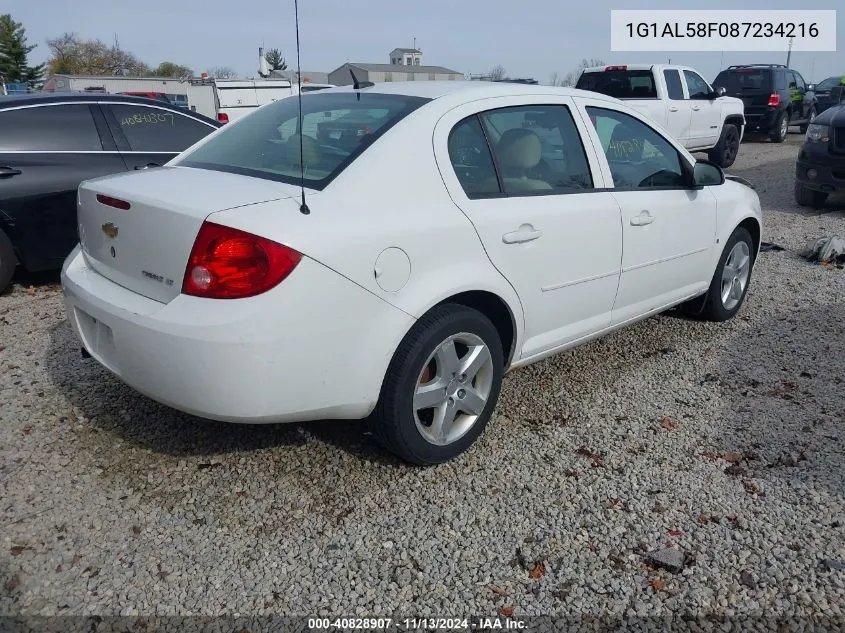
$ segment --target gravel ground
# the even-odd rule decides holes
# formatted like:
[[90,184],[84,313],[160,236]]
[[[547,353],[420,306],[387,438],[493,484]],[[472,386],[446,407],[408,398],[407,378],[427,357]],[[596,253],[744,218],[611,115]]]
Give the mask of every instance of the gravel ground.
[[[134,615],[245,614],[465,616],[471,614],[654,614],[675,613],[845,616],[845,570],[825,569],[823,559],[845,562],[845,464],[843,423],[845,363],[845,271],[809,265],[794,255],[809,239],[843,232],[844,200],[831,199],[823,213],[800,210],[792,200],[793,165],[801,137],[794,133],[786,144],[745,143],[733,171],[757,183],[765,211],[765,239],[788,249],[761,254],[746,305],[734,321],[716,326],[664,315],[507,376],[497,416],[474,448],[452,463],[429,469],[410,468],[380,450],[356,423],[334,422],[262,427],[233,426],[199,420],[171,411],[135,393],[91,361],[84,361],[64,319],[56,278],[30,286],[19,284],[0,299],[0,478],[1,482],[0,613]],[[644,555],[668,544],[685,552],[685,567],[677,574],[644,564]]]

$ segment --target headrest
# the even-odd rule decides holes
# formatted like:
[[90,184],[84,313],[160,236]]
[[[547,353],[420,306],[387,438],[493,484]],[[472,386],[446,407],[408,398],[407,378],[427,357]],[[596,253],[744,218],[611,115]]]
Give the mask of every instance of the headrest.
[[507,131],[502,135],[497,145],[497,156],[504,167],[508,167],[526,169],[535,167],[540,162],[542,152],[541,141],[535,132],[520,128],[515,128]]
[[[305,167],[316,166],[320,161],[320,145],[318,141],[312,137],[305,135],[301,137],[302,139],[302,154],[303,162]],[[287,140],[286,144],[287,152],[287,163],[295,165],[300,165],[300,135],[296,134],[292,134]]]

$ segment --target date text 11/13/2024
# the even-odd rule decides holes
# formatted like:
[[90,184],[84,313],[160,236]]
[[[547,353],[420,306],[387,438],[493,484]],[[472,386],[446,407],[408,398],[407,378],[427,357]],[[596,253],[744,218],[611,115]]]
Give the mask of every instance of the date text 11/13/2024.
[[713,37],[728,38],[779,38],[807,37],[814,38],[819,36],[818,23],[771,23],[749,22],[694,22],[636,23],[630,22],[624,25],[628,31],[628,36],[632,38],[636,37],[645,38],[650,37],[673,38],[709,38]]
[[374,630],[391,630],[395,628],[400,631],[433,630],[523,630],[527,624],[522,620],[509,617],[480,617],[478,618],[406,618],[402,619],[382,618],[308,618],[308,626],[309,630],[353,630],[357,629]]

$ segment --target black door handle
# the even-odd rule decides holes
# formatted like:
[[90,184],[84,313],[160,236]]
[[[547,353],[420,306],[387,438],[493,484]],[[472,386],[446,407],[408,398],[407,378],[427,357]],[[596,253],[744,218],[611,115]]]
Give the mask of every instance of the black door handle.
[[6,166],[0,166],[0,177],[9,177],[22,174],[21,170]]
[[161,167],[161,165],[157,163],[152,162],[142,166],[137,165],[132,169],[137,170],[141,170],[149,168],[157,167]]

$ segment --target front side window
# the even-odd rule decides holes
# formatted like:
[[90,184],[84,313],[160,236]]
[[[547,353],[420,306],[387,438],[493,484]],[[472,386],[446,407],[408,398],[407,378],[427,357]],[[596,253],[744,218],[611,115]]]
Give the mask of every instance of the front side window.
[[121,131],[126,138],[131,151],[178,153],[183,151],[215,130],[215,128],[174,111],[132,104],[111,104],[107,106],[113,114]]
[[88,104],[63,104],[31,107],[0,111],[0,151],[102,151],[103,147]]
[[640,120],[621,112],[604,108],[588,107],[587,111],[597,130],[613,179],[615,188],[634,189],[672,187],[685,187],[686,181],[681,155],[665,138]]
[[496,159],[505,193],[512,195],[542,192],[553,193],[563,193],[592,189],[593,182],[585,150],[569,109],[563,105],[528,105],[498,109],[480,114]]
[[191,167],[234,173],[318,189],[322,189],[390,128],[430,99],[418,97],[363,92],[357,93],[330,93],[318,91],[302,95],[302,125],[299,124],[299,99],[283,99],[261,107],[243,118],[226,126],[205,143],[179,158],[176,164]]
[[702,77],[696,73],[688,70],[684,70],[684,75],[687,86],[690,99],[708,99],[710,92],[710,87]]

